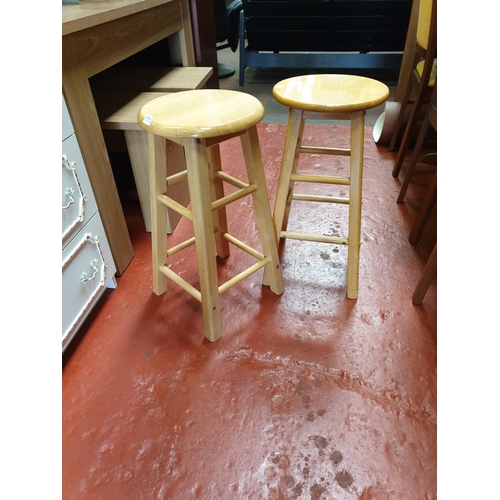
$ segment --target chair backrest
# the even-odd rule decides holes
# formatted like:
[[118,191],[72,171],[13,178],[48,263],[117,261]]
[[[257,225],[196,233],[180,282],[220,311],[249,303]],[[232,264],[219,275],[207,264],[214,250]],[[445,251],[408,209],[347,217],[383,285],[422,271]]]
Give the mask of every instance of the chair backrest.
[[428,48],[429,39],[432,26],[435,30],[436,21],[435,17],[437,17],[435,13],[437,12],[436,5],[436,0],[419,0],[419,7],[417,29],[416,38],[417,44],[425,50]]
[[228,37],[228,28],[226,16],[227,7],[226,4],[226,0],[213,0],[215,21],[216,35],[216,42],[221,42],[225,41]]
[[227,44],[218,47],[220,49],[230,47],[233,52],[236,52],[239,40],[239,32],[240,12],[242,9],[242,0],[234,0],[227,6],[228,0],[214,0],[214,13],[216,33],[216,41],[218,44],[227,40]]

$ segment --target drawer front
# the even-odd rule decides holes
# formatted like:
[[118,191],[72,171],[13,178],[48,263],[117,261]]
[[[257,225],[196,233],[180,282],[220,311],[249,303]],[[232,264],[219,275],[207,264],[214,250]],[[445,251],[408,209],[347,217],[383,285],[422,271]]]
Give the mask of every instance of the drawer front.
[[67,138],[74,133],[73,125],[72,124],[69,113],[63,95],[62,100],[62,138],[63,142]]
[[71,240],[84,226],[94,215],[97,211],[97,206],[90,183],[75,135],[73,134],[62,143],[62,248],[64,248]]
[[115,277],[116,269],[99,214],[96,214],[86,225],[83,229],[62,252],[62,350],[64,351],[70,341],[76,333],[90,311],[104,292],[107,287],[116,287]]

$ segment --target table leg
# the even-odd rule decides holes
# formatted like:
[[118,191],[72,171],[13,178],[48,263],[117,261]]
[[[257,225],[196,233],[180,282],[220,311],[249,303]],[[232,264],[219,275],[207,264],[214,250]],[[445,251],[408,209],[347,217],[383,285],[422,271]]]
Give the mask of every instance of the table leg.
[[123,273],[133,257],[134,253],[120,201],[96,109],[88,79],[84,71],[84,66],[81,61],[76,38],[66,35],[62,48],[63,67],[62,80],[64,97],[71,117],[87,172],[89,177],[116,267],[119,275]]

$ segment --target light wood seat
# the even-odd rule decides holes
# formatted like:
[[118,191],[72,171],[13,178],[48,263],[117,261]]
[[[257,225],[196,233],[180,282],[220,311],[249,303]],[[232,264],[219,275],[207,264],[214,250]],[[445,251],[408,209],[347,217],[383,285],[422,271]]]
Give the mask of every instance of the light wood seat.
[[[273,216],[273,222],[277,238],[289,238],[317,242],[348,245],[347,280],[347,297],[354,299],[358,297],[358,285],[361,215],[363,158],[364,146],[364,118],[366,110],[383,103],[389,95],[389,89],[385,84],[369,78],[346,75],[305,75],[286,79],[276,84],[273,89],[273,96],[280,103],[290,108],[288,125]],[[287,231],[290,208],[292,200],[349,204],[349,221],[347,237],[321,236]],[[337,120],[349,120],[351,125],[350,149],[302,146],[302,137],[306,119]],[[301,174],[297,172],[300,153],[350,156],[350,174],[346,177]],[[335,184],[349,186],[349,198],[298,194],[293,193],[295,182],[304,182],[322,184]],[[301,212],[305,218],[307,213]]]
[[[92,82],[94,99],[103,130],[123,130],[135,181],[146,231],[151,232],[149,186],[147,160],[147,135],[137,124],[137,115],[142,106],[156,97],[176,92],[203,88],[213,72],[212,67],[140,67],[116,66],[96,75]],[[185,168],[182,148],[175,143],[169,142],[166,152],[168,157],[169,175]],[[187,182],[183,181],[176,184],[171,190],[171,197],[182,205],[187,206],[189,202],[189,193]],[[171,234],[181,217],[177,212],[169,210],[167,220],[167,231]]]
[[[171,279],[201,303],[205,336],[212,342],[221,337],[220,294],[262,268],[266,269],[266,283],[276,295],[283,293],[283,286],[256,125],[264,117],[264,108],[257,98],[241,92],[216,89],[201,89],[162,96],[143,106],[138,117],[139,126],[148,132],[151,204],[153,272],[153,292],[159,296],[167,290],[167,278]],[[253,248],[228,233],[225,206],[251,193],[262,251]],[[248,178],[247,184],[222,171],[219,143],[240,136]],[[216,256],[223,259],[229,256],[229,242],[257,259],[256,263],[219,286],[218,282]],[[194,244],[196,248],[199,279],[199,291],[166,264],[166,258]],[[166,219],[166,206],[193,221],[194,237],[167,250]],[[165,138],[184,148],[186,160],[186,171],[167,177]],[[170,196],[170,186],[187,177],[191,201],[191,210],[178,204]],[[224,194],[224,181],[238,189],[228,195]]]

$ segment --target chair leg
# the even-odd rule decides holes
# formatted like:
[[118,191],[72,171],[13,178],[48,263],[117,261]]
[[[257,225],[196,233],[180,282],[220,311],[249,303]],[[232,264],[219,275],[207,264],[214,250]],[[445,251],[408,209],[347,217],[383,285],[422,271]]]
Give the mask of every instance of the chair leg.
[[182,142],[185,148],[192,213],[200,286],[203,319],[205,335],[212,342],[221,337],[221,325],[216,254],[211,203],[211,193],[208,163],[208,153],[204,139],[198,143],[196,139],[190,139]]
[[277,242],[279,243],[281,231],[286,230],[289,215],[294,183],[291,180],[291,175],[297,171],[301,143],[304,124],[303,112],[299,110],[290,108],[289,117],[279,178],[273,214],[273,222],[276,234]]
[[269,257],[271,261],[265,268],[265,278],[264,283],[269,285],[272,291],[279,295],[283,293],[283,286],[281,270],[277,249],[276,238],[272,220],[259,142],[256,126],[252,126],[244,134],[240,136],[249,182],[257,187],[256,191],[252,193],[253,203],[263,251],[264,255]]
[[[389,145],[388,150],[389,152],[393,152],[395,149],[397,140],[400,134],[400,130],[402,126],[405,114],[408,106],[410,102],[410,97],[412,89],[411,80],[411,72],[408,80],[404,96],[401,105],[399,113],[397,117],[396,121]],[[417,64],[414,60],[413,65]]]
[[[216,172],[221,171],[221,162],[220,149],[218,144],[217,144],[209,148],[210,180],[211,191],[212,200],[224,198],[224,192],[223,181],[216,176]],[[213,213],[213,224],[219,229],[215,234],[215,241],[218,257],[222,259],[226,258],[230,255],[229,243],[222,235],[228,231],[226,209],[223,207]]]
[[348,241],[347,289],[347,297],[351,299],[357,299],[358,295],[359,260],[361,229],[362,182],[363,168],[364,134],[364,122],[365,110],[352,113],[351,120],[351,143],[350,166],[349,210]]
[[417,245],[423,232],[426,223],[432,211],[437,198],[437,172],[433,176],[421,205],[409,237],[409,242],[414,245]]
[[432,280],[435,276],[437,271],[437,243],[436,243],[427,262],[421,277],[414,291],[412,299],[412,303],[416,305],[421,305],[424,297]]
[[412,178],[414,171],[416,165],[426,137],[427,132],[429,128],[429,122],[426,116],[422,126],[409,163],[399,195],[397,199],[397,203],[403,203],[406,192]]
[[423,100],[423,93],[420,88],[413,104],[409,119],[404,132],[403,136],[392,171],[392,177],[398,177],[409,146],[411,136],[418,121],[420,110]]
[[150,185],[149,184],[151,213],[152,262],[153,284],[153,292],[157,295],[163,294],[167,289],[167,277],[160,271],[160,267],[166,264],[167,258],[167,208],[158,200],[158,196],[166,192],[166,143],[165,138],[148,133],[148,158]]

